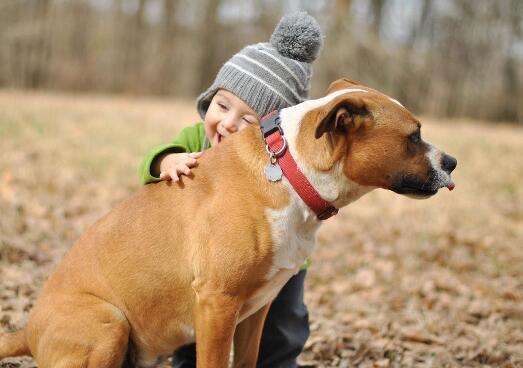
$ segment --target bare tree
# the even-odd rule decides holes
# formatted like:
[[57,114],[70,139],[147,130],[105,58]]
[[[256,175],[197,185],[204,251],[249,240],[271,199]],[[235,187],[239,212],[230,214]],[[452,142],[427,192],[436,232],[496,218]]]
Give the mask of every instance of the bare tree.
[[[520,64],[513,54],[512,50],[507,50],[503,68],[503,84],[504,88],[503,95],[506,96],[506,104],[500,115],[500,119],[508,121],[518,121],[523,122],[523,97],[522,76],[520,75],[521,67],[518,71]],[[514,45],[518,42],[523,41],[523,2],[516,0],[515,0],[497,5],[502,6],[502,13],[508,20],[507,45]]]
[[198,93],[205,90],[212,82],[216,73],[219,68],[219,60],[216,59],[216,50],[219,46],[217,41],[219,38],[219,22],[218,11],[220,7],[221,0],[205,0],[202,2],[203,14],[201,20],[198,38],[202,49],[198,64],[200,73],[200,77],[197,83],[195,83],[195,88],[194,93]]
[[370,2],[371,11],[369,12],[371,25],[371,33],[373,37],[379,40],[381,32],[384,13],[384,8],[387,0],[374,0]]
[[145,21],[144,17],[146,4],[148,0],[139,0],[137,7],[131,19],[124,18],[122,27],[123,37],[123,56],[121,72],[125,79],[124,84],[126,90],[130,90],[136,92],[144,87],[143,82],[144,71],[143,66],[144,66],[143,53],[145,34]]
[[349,72],[351,63],[351,59],[349,55],[353,52],[354,48],[353,36],[350,29],[352,19],[351,14],[351,10],[352,0],[337,0],[331,3],[327,11],[329,12],[330,24],[324,31],[326,35],[325,42],[320,59],[315,67],[315,74],[318,75],[319,79],[324,81],[323,86],[318,93],[323,93],[324,88],[328,81],[332,81],[340,77],[351,77]]
[[24,85],[31,88],[39,88],[44,86],[48,77],[49,47],[49,13],[51,4],[51,0],[37,0],[33,2],[33,32],[30,43],[29,58],[30,61],[27,65],[27,69],[25,72],[25,81]]
[[71,73],[68,77],[69,81],[67,81],[73,88],[81,90],[88,90],[92,88],[93,83],[90,69],[93,67],[90,59],[92,55],[89,48],[89,40],[92,35],[91,26],[91,9],[88,2],[84,0],[76,0],[70,4],[69,12],[74,22],[71,22],[68,38],[69,44],[67,48],[70,53],[70,60],[72,64],[71,68],[83,71],[80,73]]
[[432,62],[432,58],[428,57],[418,50],[416,45],[424,39],[427,40],[433,32],[432,22],[430,21],[433,9],[432,6],[432,0],[422,0],[417,18],[412,21],[412,24],[405,47],[400,49],[399,62],[402,68],[398,71],[396,95],[404,104],[415,110],[419,110],[421,101],[425,100],[427,93],[426,87],[429,83],[430,77],[430,71],[433,67]]
[[153,87],[156,92],[162,94],[173,92],[173,87],[174,79],[173,75],[175,55],[175,38],[177,29],[175,19],[178,0],[163,0],[160,40],[159,45],[157,65],[157,70],[156,79]]

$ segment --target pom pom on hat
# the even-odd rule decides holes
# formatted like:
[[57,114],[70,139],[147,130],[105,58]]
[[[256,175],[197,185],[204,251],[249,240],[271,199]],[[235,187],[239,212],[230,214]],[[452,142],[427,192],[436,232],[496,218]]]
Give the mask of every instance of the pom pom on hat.
[[323,42],[321,30],[316,20],[305,12],[297,12],[283,17],[272,34],[270,41],[282,55],[299,61],[311,63],[316,59],[322,46]]

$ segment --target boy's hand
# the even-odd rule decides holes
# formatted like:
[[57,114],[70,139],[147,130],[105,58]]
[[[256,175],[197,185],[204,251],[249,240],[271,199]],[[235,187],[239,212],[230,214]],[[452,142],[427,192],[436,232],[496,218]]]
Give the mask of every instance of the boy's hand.
[[176,182],[180,180],[181,175],[191,175],[191,168],[197,166],[197,159],[201,156],[203,152],[195,152],[191,153],[176,153],[168,154],[162,158],[160,165],[160,176],[159,176],[161,180],[172,180]]

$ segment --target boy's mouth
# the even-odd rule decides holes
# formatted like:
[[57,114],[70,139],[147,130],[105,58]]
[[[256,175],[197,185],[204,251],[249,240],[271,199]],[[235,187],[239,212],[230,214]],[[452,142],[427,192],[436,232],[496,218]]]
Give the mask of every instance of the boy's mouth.
[[220,134],[217,132],[216,132],[213,138],[213,145],[215,145],[219,144],[224,137]]

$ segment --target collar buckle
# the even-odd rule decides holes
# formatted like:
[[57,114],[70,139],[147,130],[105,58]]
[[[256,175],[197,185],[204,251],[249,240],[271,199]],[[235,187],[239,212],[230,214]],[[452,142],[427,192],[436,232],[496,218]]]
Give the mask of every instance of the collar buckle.
[[278,110],[274,110],[269,113],[262,118],[260,122],[260,129],[262,133],[263,138],[265,139],[276,131],[279,131],[283,137],[283,132],[280,126],[280,120]]

